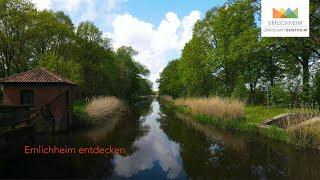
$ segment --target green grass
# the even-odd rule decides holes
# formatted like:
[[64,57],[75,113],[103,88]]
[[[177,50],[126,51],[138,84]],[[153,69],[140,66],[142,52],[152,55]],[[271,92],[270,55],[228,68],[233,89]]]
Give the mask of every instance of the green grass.
[[92,120],[89,116],[85,111],[86,105],[87,107],[87,102],[86,102],[82,100],[77,100],[79,101],[74,102],[73,108],[75,120],[76,118],[78,122],[77,125],[77,127],[84,128],[92,126]]
[[270,127],[263,132],[264,135],[271,139],[277,140],[278,141],[289,142],[290,140],[289,134],[285,131],[275,126],[272,126]]
[[272,107],[268,109],[267,107],[261,106],[246,106],[244,110],[245,112],[246,120],[248,123],[259,124],[263,122],[265,120],[281,114],[292,112],[295,111],[285,108],[276,108]]
[[76,111],[76,113],[79,112],[84,112],[85,110],[85,108],[87,104],[86,102],[82,100],[77,100],[79,101],[74,102],[73,108],[75,113]]
[[249,134],[256,132],[257,126],[249,123],[244,119],[240,120],[224,120],[216,118],[201,114],[194,116],[194,118],[199,122],[212,125],[220,129],[235,131],[237,131]]

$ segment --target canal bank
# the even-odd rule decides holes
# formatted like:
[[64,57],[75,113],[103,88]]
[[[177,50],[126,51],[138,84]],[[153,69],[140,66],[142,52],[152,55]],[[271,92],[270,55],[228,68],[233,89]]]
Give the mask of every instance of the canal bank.
[[[115,147],[125,147],[126,153],[121,155],[110,154],[105,156],[97,155],[76,155],[27,156],[20,152],[25,142],[17,142],[0,147],[0,157],[1,177],[30,178],[95,178],[118,179],[201,179],[229,178],[258,179],[264,178],[314,179],[320,176],[319,172],[315,167],[320,167],[320,154],[309,151],[298,151],[293,148],[282,144],[226,132],[198,122],[178,117],[173,110],[159,104],[157,100],[151,101],[141,101],[135,105],[132,113],[120,121],[114,129],[104,131],[100,129],[83,130],[79,132],[73,132],[58,134],[54,136],[36,136],[32,145],[50,145],[80,147],[107,147],[111,145]],[[94,130],[100,131],[96,137]]]
[[[311,149],[316,151],[320,151],[319,120],[319,111],[317,110],[304,108],[297,109],[281,108],[276,107],[268,108],[261,106],[249,106],[235,100],[231,100],[216,98],[192,99],[193,98],[188,99],[166,100],[162,100],[162,104],[168,108],[173,109],[178,113],[188,116],[195,121],[215,127],[226,131],[241,133],[247,136],[258,136],[261,138],[268,138],[272,140],[281,142],[285,144],[293,146],[298,149]],[[224,116],[236,115],[234,118],[222,117]],[[214,105],[209,103],[217,103]]]

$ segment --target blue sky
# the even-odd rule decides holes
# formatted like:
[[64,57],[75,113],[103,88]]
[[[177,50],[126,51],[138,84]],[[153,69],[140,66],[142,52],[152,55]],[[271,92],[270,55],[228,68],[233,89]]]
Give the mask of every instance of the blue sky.
[[[171,60],[179,58],[185,43],[189,41],[192,36],[192,29],[195,22],[204,17],[206,11],[214,7],[222,5],[225,1],[223,0],[29,0],[34,3],[38,9],[50,9],[56,11],[62,11],[69,14],[76,26],[79,22],[88,20],[94,22],[102,31],[106,37],[111,38],[115,49],[121,46],[131,46],[139,52],[135,59],[149,68],[151,72],[149,79],[154,82],[159,78],[159,74],[167,64]],[[156,83],[153,89],[157,89]]]
[[215,6],[223,4],[224,0],[152,0],[132,0],[127,3],[125,10],[132,14],[133,16],[141,18],[141,19],[154,24],[159,24],[161,19],[163,18],[166,13],[171,11],[176,13],[181,17],[187,16],[191,11],[196,10],[200,11],[204,15],[206,11]]

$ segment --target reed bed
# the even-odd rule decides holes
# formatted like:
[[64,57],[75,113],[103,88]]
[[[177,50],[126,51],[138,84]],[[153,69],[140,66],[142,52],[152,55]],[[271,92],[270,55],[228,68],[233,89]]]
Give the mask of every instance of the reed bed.
[[85,109],[85,111],[91,118],[100,119],[107,117],[113,113],[119,112],[124,110],[125,108],[125,106],[123,102],[117,98],[115,97],[98,97],[94,98],[90,101]]
[[197,115],[202,114],[210,116],[216,118],[226,120],[236,120],[240,119],[244,117],[244,110],[245,104],[242,102],[235,100],[224,99],[216,97],[211,97],[213,98],[186,98],[176,99],[175,102],[176,105],[181,106],[187,107],[193,115]]
[[288,129],[288,131],[294,144],[300,147],[307,147],[320,150],[320,119],[316,120],[318,121],[315,121],[301,125],[299,127],[291,129]]
[[287,130],[294,144],[300,147],[307,147],[320,150],[320,114],[318,110],[313,110],[304,108],[299,110],[301,111],[299,112],[300,116],[299,118],[303,120],[298,124],[293,121],[299,121],[299,119],[295,119],[290,121],[289,124],[290,124],[288,129]]
[[275,125],[281,128],[285,129],[294,128],[303,124],[307,121],[315,117],[319,117],[320,116],[319,112],[314,110],[305,108],[300,108],[302,109],[289,110],[292,112],[288,113],[287,113],[281,117],[280,116],[274,124]]

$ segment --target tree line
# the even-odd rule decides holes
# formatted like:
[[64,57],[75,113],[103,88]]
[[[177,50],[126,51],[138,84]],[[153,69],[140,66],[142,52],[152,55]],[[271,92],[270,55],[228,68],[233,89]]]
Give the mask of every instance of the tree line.
[[162,72],[158,81],[159,85],[159,94],[163,94],[170,95],[174,97],[201,97],[216,96],[240,99],[251,104],[266,104],[266,91],[270,92],[270,98],[273,104],[285,104],[320,103],[320,68],[319,64],[320,54],[320,3],[316,0],[310,0],[310,38],[262,38],[260,35],[260,8],[261,2],[248,0],[235,0],[226,2],[223,6],[213,8],[207,12],[204,18],[196,23],[193,32],[193,37],[183,48],[181,57],[170,62]]
[[139,53],[130,47],[121,47],[116,50],[112,48],[111,40],[103,36],[102,31],[91,22],[87,21],[81,23],[75,26],[69,16],[61,11],[55,12],[47,10],[40,11],[36,9],[34,5],[26,0],[0,0],[0,78],[6,77],[38,67],[44,67],[61,75],[64,76],[77,83],[76,94],[77,98],[83,98],[104,95],[112,95],[124,98],[130,98],[139,95],[152,94],[152,83],[145,78],[149,75],[149,70],[141,64],[135,61],[133,57]]

